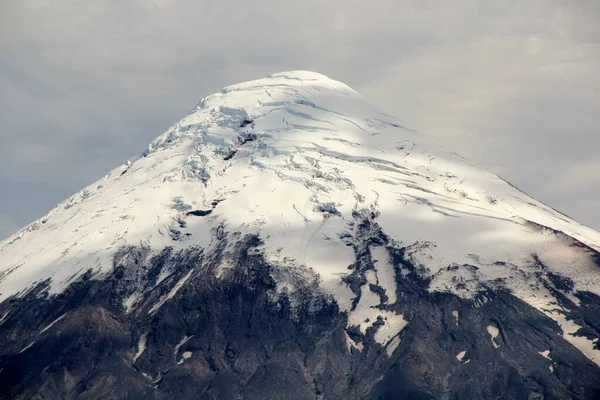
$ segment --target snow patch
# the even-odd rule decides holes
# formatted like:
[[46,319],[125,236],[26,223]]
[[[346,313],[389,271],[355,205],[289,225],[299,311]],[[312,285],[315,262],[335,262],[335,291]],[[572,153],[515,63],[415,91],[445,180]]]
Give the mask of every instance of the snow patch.
[[150,374],[143,372],[142,371],[142,375],[147,379],[151,381],[153,380],[153,378]]
[[354,341],[351,345],[357,349],[358,351],[362,352],[364,349],[364,344],[359,342],[360,343],[354,343]]
[[452,313],[453,317],[454,315],[456,325],[458,326],[459,324],[459,312],[457,310],[453,310]]
[[574,334],[582,328],[571,320],[568,320],[564,313],[557,309],[550,311],[546,311],[546,314],[555,320],[560,326],[563,331],[563,338],[569,342],[578,349],[589,359],[599,366],[600,366],[600,350],[595,348],[595,343],[598,339],[589,339],[584,336],[577,336]]
[[191,358],[193,353],[189,351],[187,351],[182,354],[182,358],[180,360],[177,364],[180,365],[184,363],[184,362],[190,358]]
[[167,294],[162,297],[149,311],[148,314],[152,314],[165,304],[169,300],[173,298],[181,287],[182,287],[192,274],[193,270],[190,270],[187,274],[180,279]]
[[[348,312],[348,326],[359,326],[361,332],[365,333],[367,328],[371,326],[377,316],[382,314],[383,311],[379,310],[377,307],[380,303],[380,299],[378,295],[370,290],[368,285],[361,286],[361,297],[359,302],[354,310]],[[393,315],[393,313],[387,312],[389,313]]]
[[65,314],[64,314],[57,318],[45,327],[39,332],[37,336],[39,336],[41,335],[48,330],[58,322],[64,318],[67,314],[66,312]]
[[551,363],[548,367],[551,373],[555,372],[554,371],[554,363],[552,359],[550,357],[550,350],[544,350],[546,351],[538,352],[538,354],[539,354],[543,357],[550,361],[551,361]]
[[140,297],[139,293],[132,293],[132,294],[125,298],[123,302],[123,307],[126,313],[129,313],[137,302],[139,301]]
[[560,306],[557,300],[548,289],[543,286],[538,284],[537,286],[522,286],[518,288],[521,291],[514,293],[519,297],[558,323],[563,332],[562,337],[579,350],[589,359],[600,366],[600,350],[595,348],[595,344],[599,338],[592,339],[582,336],[575,336],[575,333],[582,327],[566,317],[570,311]]
[[388,304],[394,304],[397,300],[397,295],[396,274],[393,266],[390,260],[388,251],[385,247],[371,246],[370,247],[371,256],[373,260],[377,275],[377,284],[384,289],[388,298]]
[[387,345],[386,348],[386,352],[388,356],[389,358],[397,348],[399,345],[401,340],[399,336],[395,336]]
[[28,349],[32,347],[35,344],[35,340],[33,341],[28,345],[27,346],[20,350],[19,354],[23,353],[24,352]]
[[551,350],[546,350],[544,351],[538,352],[538,354],[539,354],[543,357],[551,361],[553,360],[549,357],[550,351]]
[[495,324],[491,324],[486,327],[487,331],[489,334],[491,338],[492,343],[495,348],[499,348],[500,347],[496,340],[499,334],[499,330],[497,326]]
[[137,347],[137,351],[133,358],[132,363],[135,363],[138,358],[142,355],[146,348],[147,337],[148,333],[146,333],[140,336]]
[[375,334],[374,337],[377,342],[384,345],[391,339],[399,333],[408,323],[401,314],[395,314],[394,312],[386,311],[380,311],[379,313],[383,318],[384,325],[379,327],[379,328]]
[[175,346],[174,350],[174,354],[176,357],[178,353],[180,348],[191,339],[194,335],[190,336],[184,335],[184,336],[180,342]]

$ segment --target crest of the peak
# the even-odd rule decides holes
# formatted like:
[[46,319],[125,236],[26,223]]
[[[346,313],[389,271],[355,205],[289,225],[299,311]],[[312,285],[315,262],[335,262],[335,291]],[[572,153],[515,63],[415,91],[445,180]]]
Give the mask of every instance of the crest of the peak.
[[334,91],[341,94],[352,95],[360,95],[356,91],[344,83],[330,78],[320,73],[303,70],[295,70],[271,74],[268,77],[244,82],[228,86],[223,89],[221,93],[227,93],[231,92],[265,88],[274,91],[282,90],[284,91],[288,88],[296,88],[309,87],[318,88],[325,91]]
[[322,106],[324,101],[328,103],[334,102],[340,104],[349,102],[354,103],[358,102],[364,107],[369,101],[345,83],[330,78],[320,73],[303,70],[294,70],[283,72],[275,73],[263,78],[243,82],[227,86],[219,92],[202,99],[197,108],[212,108],[221,106],[245,108],[251,104],[255,106],[283,103],[304,103]]
[[292,71],[287,71],[275,73],[271,74],[268,78],[276,79],[277,78],[292,79],[309,81],[313,81],[322,82],[331,81],[335,82],[336,81],[323,74],[317,72],[305,70],[290,70]]

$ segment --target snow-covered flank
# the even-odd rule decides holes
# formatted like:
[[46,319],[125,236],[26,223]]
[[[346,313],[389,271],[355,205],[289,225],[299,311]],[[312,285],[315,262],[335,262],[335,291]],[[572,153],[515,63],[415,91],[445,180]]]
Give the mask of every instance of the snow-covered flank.
[[[194,110],[150,144],[147,150],[65,201],[42,218],[0,243],[0,300],[27,292],[34,284],[51,279],[50,294],[59,293],[90,268],[98,278],[111,269],[114,252],[124,245],[144,246],[156,252],[170,245],[176,250],[192,245],[209,248],[215,228],[223,226],[228,233],[259,234],[265,242],[261,249],[266,259],[275,265],[309,269],[321,275],[321,288],[335,297],[343,311],[350,311],[354,294],[342,280],[356,257],[349,243],[356,239],[355,218],[363,210],[375,211],[377,224],[394,243],[407,248],[405,256],[431,279],[430,291],[449,291],[465,298],[472,298],[484,287],[504,287],[526,301],[531,299],[528,289],[541,269],[573,279],[575,290],[587,290],[600,295],[600,274],[591,253],[600,249],[600,234],[543,205],[496,176],[447,151],[422,134],[406,128],[395,119],[383,114],[352,88],[319,74],[296,70],[232,86],[203,99]],[[397,316],[381,313],[379,298],[363,287],[364,296],[349,318],[363,329],[380,315],[389,318],[378,337],[384,345],[401,325]],[[371,246],[377,284],[385,290],[391,304],[395,299],[394,273],[384,248]],[[158,310],[185,282],[188,275],[150,311]],[[588,346],[584,339],[565,333],[575,346]],[[561,322],[561,314],[546,312],[552,318]],[[136,304],[133,296],[124,303],[129,308]],[[588,357],[597,350],[583,349]]]

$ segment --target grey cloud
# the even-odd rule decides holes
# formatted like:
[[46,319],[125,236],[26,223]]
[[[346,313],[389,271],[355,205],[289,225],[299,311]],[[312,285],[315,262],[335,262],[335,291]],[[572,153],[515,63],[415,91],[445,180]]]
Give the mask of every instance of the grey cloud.
[[360,1],[194,1],[190,0],[64,1],[29,0],[0,4],[0,181],[14,193],[0,197],[0,209],[15,222],[0,221],[0,237],[40,216],[53,205],[142,150],[147,143],[184,115],[199,99],[227,85],[290,69],[312,69],[348,83],[404,123],[432,136],[444,146],[505,177],[539,199],[589,225],[600,228],[600,189],[594,168],[599,159],[600,79],[596,71],[600,62],[599,4],[592,1],[564,2],[535,0],[527,2],[437,1],[379,1],[368,4]]

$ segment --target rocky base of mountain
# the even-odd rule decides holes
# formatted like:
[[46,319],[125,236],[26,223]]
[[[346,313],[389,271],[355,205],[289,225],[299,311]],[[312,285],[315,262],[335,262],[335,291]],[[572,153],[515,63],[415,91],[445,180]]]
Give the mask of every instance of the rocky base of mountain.
[[[219,247],[208,252],[196,247],[177,253],[168,248],[152,257],[148,248],[124,247],[114,258],[115,269],[107,276],[97,277],[90,271],[58,295],[48,295],[47,283],[42,283],[25,295],[0,304],[0,399],[357,399],[600,399],[600,368],[564,339],[557,323],[505,290],[484,291],[472,300],[427,290],[428,283],[403,256],[403,248],[395,248],[383,238],[369,237],[369,243],[355,244],[357,262],[345,280],[350,285],[364,285],[364,271],[372,267],[368,252],[369,245],[386,246],[396,270],[397,302],[380,307],[401,314],[407,323],[397,337],[398,343],[391,351],[373,338],[385,321],[379,318],[363,333],[355,326],[348,326],[348,318],[331,296],[321,293],[317,277],[298,271],[268,264],[257,249],[262,242],[259,237],[250,236],[228,243],[223,234]],[[590,335],[598,337],[600,299],[591,293],[577,293],[581,306],[576,317]],[[372,285],[371,290],[381,295],[382,288]]]

